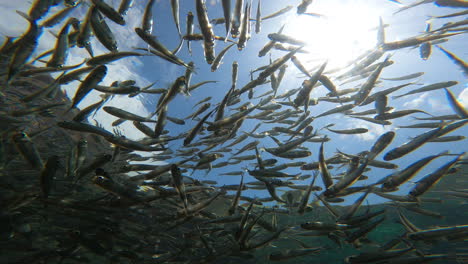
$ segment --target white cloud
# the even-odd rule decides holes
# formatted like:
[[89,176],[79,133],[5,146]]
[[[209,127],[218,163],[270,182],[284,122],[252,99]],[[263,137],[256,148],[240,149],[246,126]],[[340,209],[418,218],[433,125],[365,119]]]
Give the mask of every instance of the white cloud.
[[[433,111],[438,112],[447,112],[452,111],[450,107],[448,105],[447,101],[442,102],[439,100],[433,98],[429,98],[431,99],[428,99],[428,103]],[[445,98],[444,99],[445,101]]]
[[363,141],[373,141],[384,133],[390,131],[394,131],[395,127],[392,125],[388,125],[384,126],[377,124],[372,123],[362,120],[353,118],[351,122],[345,122],[346,126],[346,129],[359,128],[364,128],[369,129],[367,133],[353,135],[353,137],[355,137]]
[[425,104],[427,96],[430,94],[426,92],[418,96],[415,96],[413,100],[408,101],[403,104],[404,107],[415,108],[417,108]]
[[447,112],[451,111],[445,100],[445,97],[434,97],[434,95],[429,92],[425,92],[420,95],[414,96],[413,97],[414,99],[405,102],[403,105],[405,108],[418,109],[429,109],[430,111],[441,112]]

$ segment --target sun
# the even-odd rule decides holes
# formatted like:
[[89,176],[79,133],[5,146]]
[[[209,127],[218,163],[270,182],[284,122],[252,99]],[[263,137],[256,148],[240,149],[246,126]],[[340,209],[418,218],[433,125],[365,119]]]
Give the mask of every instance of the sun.
[[314,6],[315,2],[309,7],[308,12],[316,14],[314,15],[301,15],[291,14],[287,19],[287,26],[284,31],[284,34],[306,42],[307,44],[304,49],[309,52],[300,56],[301,60],[308,65],[317,65],[321,61],[328,60],[328,68],[344,67],[364,53],[374,48],[377,43],[377,30],[380,18],[384,14],[383,10],[365,5],[365,1],[321,1]]

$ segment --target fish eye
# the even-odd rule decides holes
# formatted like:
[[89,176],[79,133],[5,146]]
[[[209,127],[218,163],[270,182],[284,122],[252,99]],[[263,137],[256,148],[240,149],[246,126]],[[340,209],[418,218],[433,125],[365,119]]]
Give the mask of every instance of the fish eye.
[[99,183],[103,183],[107,181],[107,179],[103,176],[96,176],[95,178],[95,182]]

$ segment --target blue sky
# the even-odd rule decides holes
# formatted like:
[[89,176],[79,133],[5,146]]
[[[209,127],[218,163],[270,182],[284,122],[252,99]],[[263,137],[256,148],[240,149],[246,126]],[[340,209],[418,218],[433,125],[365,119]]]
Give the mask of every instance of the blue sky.
[[[456,12],[460,9],[442,8],[427,4],[392,15],[401,6],[386,0],[373,1],[357,0],[317,0],[310,5],[308,11],[325,15],[328,19],[296,15],[295,10],[300,1],[262,0],[262,16],[275,12],[288,4],[293,5],[294,9],[286,14],[263,22],[261,34],[253,33],[244,50],[238,51],[236,45],[229,50],[218,70],[213,74],[204,59],[201,42],[192,42],[193,56],[189,54],[185,43],[178,56],[186,62],[194,61],[197,73],[192,77],[192,84],[207,80],[217,80],[217,84],[207,84],[194,91],[190,97],[179,94],[169,105],[169,116],[184,118],[197,109],[192,107],[195,103],[208,96],[212,96],[212,106],[220,101],[231,85],[231,67],[233,60],[239,63],[238,88],[250,81],[249,71],[269,63],[269,55],[260,58],[256,55],[268,40],[267,34],[276,32],[282,24],[286,24],[284,33],[308,42],[309,55],[297,56],[303,63],[313,60],[305,65],[310,69],[329,59],[328,69],[333,68],[371,48],[376,44],[376,31],[369,30],[378,26],[380,16],[390,26],[386,28],[386,41],[394,41],[417,35],[425,30],[427,17],[431,15],[440,15]],[[394,64],[383,69],[382,77],[396,77],[418,72],[426,73],[415,82],[423,84],[454,80],[460,83],[450,89],[466,106],[468,102],[467,80],[456,66],[434,46],[429,60],[423,61],[419,56],[419,49],[408,48],[390,52]],[[369,149],[377,137],[386,131],[396,131],[397,135],[387,151],[427,130],[423,129],[397,129],[397,125],[407,125],[416,122],[412,117],[399,118],[393,121],[393,125],[384,127],[348,118],[339,114],[316,119],[312,124],[316,129],[335,122],[335,129],[367,127],[370,131],[362,136],[343,136],[321,131],[333,140],[325,144],[325,157],[331,157],[337,149],[346,153],[353,154]],[[166,88],[179,76],[184,75],[185,69],[152,56],[137,59],[131,58],[112,63],[104,83],[109,84],[116,80],[135,79],[141,87],[156,81],[155,88]],[[389,104],[398,110],[409,109],[421,109],[436,115],[453,114],[442,89],[393,100],[389,97]],[[136,1],[126,17],[127,25],[123,27],[107,20],[117,39],[120,51],[146,46],[132,30],[140,25],[145,1]],[[170,1],[156,1],[153,12],[154,18],[153,34],[171,50],[179,44],[179,37],[172,17]],[[0,0],[0,32],[9,36],[19,36],[28,24],[13,11],[15,10],[27,11],[30,4]],[[456,154],[468,150],[466,140],[452,143],[431,143],[394,162],[402,168],[423,157],[446,150]],[[158,97],[144,95],[138,99],[118,96],[107,104],[121,107],[128,111],[144,115],[155,110],[155,103]],[[217,180],[219,185],[239,183],[240,176],[217,176],[221,173],[238,170],[242,167],[253,168],[251,160],[240,164],[213,170],[206,177],[204,171],[197,171],[194,175],[202,179]],[[303,79],[293,64],[289,63],[285,78],[280,86],[278,94],[300,87]],[[466,35],[459,35],[440,45],[467,61]],[[180,9],[181,32],[185,32],[186,15],[191,10],[195,15],[195,32],[199,33],[194,2],[181,0]],[[207,0],[209,19],[222,17],[221,2]],[[171,135],[176,135],[192,128],[197,123],[188,121],[184,127],[168,122],[166,126]],[[53,47],[55,39],[47,30],[42,35],[38,53]],[[372,168],[368,175],[370,180],[361,184],[372,183],[393,171]],[[84,50],[73,48],[67,63],[72,64],[82,61],[87,55]],[[419,173],[415,180],[446,162],[451,157],[443,157],[433,162]],[[334,104],[322,102],[310,108],[311,115],[316,115],[337,106]],[[123,133],[134,139],[143,136],[127,121],[122,127]],[[317,153],[320,145],[316,143],[305,143],[314,155],[301,161],[314,162],[318,160]],[[101,111],[96,118],[108,128],[115,118]],[[372,90],[378,91],[404,83],[384,81]],[[79,106],[84,107],[99,100],[97,92],[93,92]],[[257,124],[257,120],[246,120],[239,131],[249,131]],[[455,19],[439,19],[431,22],[434,29],[450,21],[465,19],[460,17]],[[342,86],[337,80],[338,89],[359,87],[366,79]],[[225,25],[216,25],[213,30],[217,36],[225,36]],[[96,55],[108,52],[94,39],[93,44]],[[259,147],[274,147],[275,143],[270,138],[263,138]],[[312,97],[324,96],[327,92],[322,86],[312,91]],[[271,89],[269,84],[255,88],[255,96],[259,95]],[[75,11],[74,16],[82,18],[86,9],[83,5]],[[216,55],[229,43],[216,41]],[[413,84],[391,95],[401,94],[420,86]],[[72,95],[78,84],[76,82],[63,88]],[[264,197],[267,192],[247,191],[246,195]],[[468,127],[453,132],[449,135],[467,135]],[[253,0],[251,17],[255,17],[258,2]],[[275,59],[286,53],[274,50],[270,58]],[[234,150],[256,139],[249,138],[233,148]],[[364,107],[355,108],[355,112],[374,108],[371,104]],[[368,199],[372,202],[383,201],[372,194]],[[301,172],[296,168],[283,170],[292,174]],[[264,124],[256,132],[268,130],[271,126]],[[168,144],[174,150],[180,146],[179,142]],[[411,186],[411,182],[401,189],[404,194]],[[106,1],[117,7],[120,1]],[[278,164],[291,161],[278,158]],[[263,152],[262,158],[271,158],[268,153]],[[253,177],[246,177],[246,182],[253,181]],[[248,101],[245,93],[241,103]],[[50,31],[58,32],[60,25]],[[403,1],[406,5],[415,1]],[[353,201],[354,197],[348,197],[347,201]],[[344,170],[333,170],[335,174]],[[420,113],[411,116],[425,116]],[[243,154],[254,154],[250,151]]]

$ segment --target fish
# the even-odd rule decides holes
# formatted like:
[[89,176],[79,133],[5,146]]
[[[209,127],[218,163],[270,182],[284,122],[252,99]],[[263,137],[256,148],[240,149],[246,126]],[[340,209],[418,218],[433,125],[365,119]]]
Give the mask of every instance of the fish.
[[321,76],[328,62],[324,62],[321,66],[311,77],[309,80],[305,80],[302,85],[303,87],[298,93],[295,99],[294,100],[294,104],[296,108],[302,105],[304,105],[304,111],[307,111],[308,105],[309,104],[305,104],[308,99],[313,88],[318,81],[320,76]]
[[174,21],[175,24],[178,32],[179,36],[181,36],[181,33],[179,21],[179,0],[171,0],[171,5],[172,13]]
[[350,206],[344,214],[340,215],[340,216],[337,220],[337,222],[342,223],[349,223],[349,222],[353,217],[353,216],[361,205],[362,203],[367,197],[370,192],[370,189],[368,189]]
[[441,122],[431,122],[429,123],[417,123],[412,125],[400,126],[398,127],[401,128],[436,128],[445,124]]
[[379,25],[377,33],[377,45],[381,45],[385,43],[385,37],[386,39],[385,32],[385,28],[384,23],[382,17],[379,17]]
[[[192,12],[188,12],[186,20],[186,37],[187,35],[191,35],[193,34],[194,26],[194,16]],[[192,52],[190,40],[187,40],[187,47],[190,54],[192,54]]]
[[211,103],[206,103],[204,104],[197,110],[192,114],[188,116],[185,118],[183,119],[187,119],[191,118],[192,120],[200,114],[209,109],[211,105]]
[[188,63],[189,68],[186,68],[185,75],[184,74],[186,82],[185,88],[183,92],[186,96],[190,96],[190,92],[189,89],[191,81],[192,76],[194,71],[194,63],[192,61]]
[[[271,40],[259,51],[258,56],[258,57],[262,57],[266,55],[274,46],[276,42]],[[283,25],[279,30],[277,33],[281,34],[283,30],[285,25]]]
[[[37,25],[37,23],[35,19],[19,11],[16,12],[27,20],[28,20],[29,26],[28,30],[22,37],[15,41],[13,45],[14,49],[14,52],[9,63],[7,73],[6,81],[8,82],[14,78],[20,71],[26,62],[31,56],[35,50],[38,44],[38,39],[43,31],[42,27]],[[34,9],[32,7],[31,11]]]
[[164,126],[166,125],[167,109],[167,105],[160,107],[159,109],[156,126],[155,125],[154,132],[154,136],[155,138],[159,138],[163,132]]
[[99,83],[104,79],[107,73],[107,67],[104,65],[99,65],[92,70],[83,81],[78,88],[73,98],[72,105],[70,106],[70,110],[78,105],[85,96]]
[[120,25],[125,25],[125,21],[122,15],[114,9],[103,0],[91,0],[91,1],[101,13],[114,22]]
[[395,96],[392,98],[395,99],[400,98],[408,95],[425,92],[439,89],[446,88],[459,84],[458,83],[457,81],[448,81],[446,82],[441,82],[428,85],[424,86],[406,93],[401,95]]
[[377,97],[387,96],[389,94],[405,87],[414,84],[412,83],[405,83],[407,84],[400,85],[386,89],[382,91],[377,92],[367,97],[361,104],[361,105],[365,105],[369,104],[377,99]]
[[136,93],[140,92],[140,88],[136,86],[128,86],[112,87],[98,85],[94,87],[94,89],[100,92],[106,93],[109,94],[129,94]]
[[59,121],[61,122],[57,122],[57,126],[58,126],[65,129],[83,132],[95,134],[99,135],[105,138],[113,136],[114,135],[110,132],[100,127],[95,126],[90,124],[82,123],[74,121]]
[[159,151],[164,150],[164,148],[157,146],[156,147],[152,146],[148,146],[140,143],[136,141],[134,141],[127,139],[123,136],[117,136],[113,135],[109,137],[104,138],[111,143],[120,147],[141,151]]
[[49,18],[41,23],[41,27],[42,26],[46,28],[53,27],[58,24],[70,14],[73,10],[74,9],[82,3],[80,2],[78,2],[78,4],[72,6],[68,6],[59,11]]
[[[296,67],[303,73],[310,78],[312,78],[312,76],[308,71],[302,64],[296,56],[292,56],[291,59],[291,60]],[[321,76],[323,76],[322,74]]]
[[460,16],[468,14],[468,11],[464,10],[466,11],[455,12],[457,13],[452,13],[447,15],[437,16],[429,16],[432,18],[448,18],[458,16]]
[[413,197],[417,197],[421,195],[436,184],[448,171],[450,168],[460,160],[464,153],[462,154],[457,156],[456,158],[437,169],[433,172],[428,174],[418,181],[414,187],[409,191],[409,195]]
[[395,132],[391,131],[390,131],[383,134],[379,137],[371,148],[368,154],[368,159],[372,160],[376,157],[389,145],[390,145],[394,138],[396,134]]
[[[425,42],[420,45],[420,57],[424,60],[430,59],[428,58],[430,57],[432,50],[432,46],[431,42]],[[426,28],[426,32],[430,32],[431,30],[431,25],[432,24],[428,23]]]
[[261,0],[259,0],[257,6],[256,18],[255,25],[255,33],[258,34],[260,33],[261,29],[261,24],[262,20],[261,13]]
[[312,155],[312,152],[305,150],[292,150],[284,152],[275,154],[275,156],[283,158],[291,159],[302,158],[308,157]]
[[305,11],[306,13],[308,6],[314,1],[312,0],[302,0],[302,1],[297,7],[297,14],[302,15],[300,14],[305,14]]
[[345,129],[339,130],[329,129],[330,125],[326,127],[326,129],[334,133],[341,134],[361,134],[369,132],[367,131],[369,130],[365,128],[361,128]]
[[292,5],[289,5],[271,14],[261,18],[263,19],[261,20],[266,20],[280,16],[288,12],[294,8]]
[[384,159],[386,161],[387,161],[399,158],[415,150],[430,140],[436,137],[442,128],[440,127],[439,127],[417,136],[411,140],[402,145],[398,147],[393,149],[385,154]]
[[366,263],[374,261],[383,261],[387,259],[391,259],[405,254],[414,251],[415,249],[411,247],[407,247],[407,248],[392,250],[379,250],[372,252],[363,252],[357,255],[353,255],[346,258],[345,262],[348,263]]
[[393,119],[401,117],[415,113],[423,113],[429,115],[431,115],[430,114],[424,111],[416,109],[407,109],[409,110],[394,111],[394,112],[379,114],[373,117],[376,119],[381,120],[386,120]]
[[130,8],[133,6],[134,1],[132,0],[122,0],[119,6],[118,12],[121,16],[125,16]]
[[208,132],[209,131],[213,131],[221,128],[225,126],[230,125],[238,121],[246,116],[251,112],[256,109],[256,106],[253,106],[249,108],[232,115],[216,121],[207,127]]
[[134,120],[133,124],[137,129],[147,136],[154,138],[156,138],[155,134],[153,129],[142,123],[135,121]]
[[450,105],[456,114],[461,118],[468,118],[468,112],[464,107],[457,99],[455,96],[449,89],[445,88],[444,89],[447,99]]
[[[29,77],[37,75],[50,73],[61,72],[62,72],[64,75],[66,71],[74,69],[79,67],[83,65],[84,61],[83,62],[73,65],[58,67],[45,67],[26,70],[21,71],[18,75],[18,77]],[[59,78],[63,77],[60,74]]]
[[255,141],[253,141],[247,144],[239,150],[232,155],[232,158],[237,155],[245,151],[253,149],[261,142],[257,140]]
[[277,33],[272,33],[268,34],[268,36],[269,39],[275,42],[287,43],[288,44],[302,46],[306,45],[306,42],[294,39],[293,38],[283,34]]
[[323,194],[326,197],[332,197],[349,186],[356,182],[360,176],[361,176],[368,164],[369,160],[365,159],[363,163],[356,169],[349,172],[339,181],[335,183],[324,191]]
[[397,189],[400,185],[409,180],[419,171],[425,166],[433,160],[444,155],[448,154],[448,152],[443,152],[438,154],[429,156],[419,160],[411,164],[403,170],[395,172],[387,176],[377,183],[382,184],[382,189],[387,190],[393,190]]
[[140,38],[170,61],[178,65],[181,65],[187,68],[191,67],[175,55],[162,44],[153,36],[149,34],[141,28],[135,28],[135,31]]
[[276,148],[265,148],[265,151],[269,152],[271,154],[276,155],[289,151],[293,149],[310,139],[316,136],[315,134],[311,134],[313,135],[308,135],[286,143],[280,145]]
[[[105,21],[101,15],[96,6],[96,8],[91,8],[90,13],[91,11],[90,18],[90,24],[95,36],[103,46],[112,52],[118,52],[118,45],[114,35]],[[103,1],[101,0],[94,0],[97,1]]]
[[207,12],[207,9],[204,0],[196,0],[196,11],[199,24],[201,31],[203,36],[204,44],[205,59],[208,64],[212,64],[215,58],[215,53],[214,48],[215,44],[214,39],[214,35]]
[[358,92],[356,96],[356,98],[354,102],[355,105],[360,105],[365,101],[373,87],[374,87],[376,82],[380,75],[386,62],[390,59],[390,56],[387,56],[384,61],[384,62],[380,64],[378,68],[371,74]]
[[14,142],[17,149],[27,162],[28,162],[31,167],[35,169],[40,171],[44,168],[44,164],[41,157],[39,152],[35,146],[34,142],[30,139],[26,133],[22,132],[21,133],[17,133],[12,136],[13,142]]
[[94,55],[92,50],[91,43],[91,35],[92,29],[91,22],[94,11],[96,7],[92,4],[88,9],[85,18],[82,22],[79,27],[79,31],[76,42],[77,46],[81,48],[86,48],[86,49],[92,57]]
[[32,18],[30,19],[38,20],[42,18],[43,16],[47,14],[49,10],[52,5],[51,1],[37,0],[32,3],[32,4],[29,11],[28,16]]
[[203,81],[192,85],[188,88],[189,92],[191,92],[198,88],[199,87],[206,84],[212,83],[216,83],[219,81]]
[[132,56],[143,56],[143,54],[136,52],[115,52],[106,54],[96,56],[88,60],[86,63],[89,66],[95,66],[103,64],[107,64],[115,61],[124,58]]
[[454,54],[445,49],[438,45],[435,46],[440,50],[450,59],[458,66],[462,69],[464,75],[467,76],[468,76],[468,64]]
[[205,122],[213,112],[215,110],[213,110],[208,113],[202,118],[200,120],[197,124],[197,125],[192,128],[188,133],[183,143],[185,147],[186,146],[191,143],[191,142],[195,137],[202,127]]
[[[375,104],[376,113],[377,115],[373,118],[380,119],[376,117],[383,117],[386,115],[386,111],[388,100],[386,95],[380,94],[377,97],[376,95]],[[385,118],[383,119],[387,119],[389,118]]]
[[109,106],[105,106],[104,105],[103,110],[110,114],[123,119],[135,121],[140,122],[157,122],[157,121],[142,117],[137,115],[118,108],[116,107]]
[[147,34],[152,34],[153,28],[153,12],[152,12],[155,0],[148,0],[147,4],[146,4],[142,18],[141,28],[143,32],[144,32]]
[[43,197],[47,199],[49,197],[52,185],[52,183],[51,183],[55,176],[58,168],[59,162],[59,158],[57,155],[53,155],[48,158],[43,170],[42,170],[40,178],[40,183]]
[[229,36],[231,27],[231,0],[222,0],[222,4],[224,19],[225,26],[226,32],[226,40],[228,36]]
[[375,221],[366,223],[366,224],[361,227],[356,231],[350,234],[346,239],[346,240],[348,243],[352,243],[359,239],[361,237],[368,233],[374,229],[385,220],[385,217],[383,217]]
[[398,81],[411,79],[419,77],[425,74],[424,72],[416,72],[418,73],[409,74],[404,76],[392,78],[385,78],[381,77],[380,79],[382,80],[393,81]]
[[170,100],[171,102],[175,96],[183,89],[182,87],[186,86],[186,81],[185,76],[181,76],[176,79],[172,85],[158,103],[157,108],[154,114],[158,113],[169,104]]
[[185,125],[185,121],[181,119],[173,117],[167,116],[166,115],[167,120],[175,124],[181,125]]
[[239,201],[240,199],[244,184],[243,185],[244,179],[244,172],[242,172],[239,187],[236,192],[234,199],[233,199],[231,207],[228,210],[228,214],[230,215],[234,215],[238,206]]
[[242,8],[244,5],[243,0],[236,0],[235,3],[234,7],[234,11],[232,15],[231,22],[231,34],[232,38],[237,38],[240,32],[239,29],[241,27],[242,17],[243,16],[242,12]]
[[435,3],[437,6],[450,7],[468,7],[468,5],[465,1],[453,0],[436,0]]
[[314,117],[316,119],[320,117],[321,117],[333,114],[342,112],[347,111],[355,107],[355,104],[346,104],[348,105],[344,105],[336,107],[333,109],[326,111],[325,112],[318,115]]
[[460,141],[465,139],[467,137],[459,135],[461,136],[451,136],[439,137],[431,140],[428,142],[445,142]]
[[185,211],[185,213],[187,213],[188,203],[185,191],[185,184],[184,184],[180,170],[177,166],[176,164],[172,164],[171,169],[172,180],[175,188],[177,191],[183,203]]
[[245,7],[244,13],[239,36],[237,44],[238,48],[239,51],[246,47],[246,43],[250,38],[250,23],[249,19],[251,11],[251,6],[248,2]]
[[80,168],[81,168],[85,161],[88,154],[88,143],[86,139],[82,138],[82,140],[81,138],[76,146],[76,159],[74,163],[75,171],[73,175],[75,175]]
[[211,71],[213,72],[217,70],[221,62],[221,61],[229,49],[233,46],[234,46],[234,43],[231,44],[227,46],[218,54],[214,60],[211,65]]
[[95,68],[93,67],[89,66],[87,67],[83,67],[65,74],[58,80],[59,85],[60,84],[67,84],[75,80],[78,80],[80,76],[84,74],[93,70]]
[[400,49],[414,46],[420,44],[452,36],[459,33],[446,33],[448,34],[432,35],[428,35],[418,36],[398,41],[384,43],[381,47],[383,50],[388,51]]

